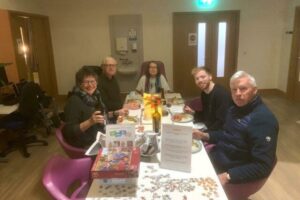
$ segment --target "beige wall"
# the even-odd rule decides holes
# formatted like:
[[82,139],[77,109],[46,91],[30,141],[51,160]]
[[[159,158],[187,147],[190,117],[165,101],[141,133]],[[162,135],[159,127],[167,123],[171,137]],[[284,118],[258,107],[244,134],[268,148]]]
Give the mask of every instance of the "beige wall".
[[[179,0],[61,0],[53,0],[49,1],[43,0],[28,0],[26,1],[18,0],[13,1],[18,3],[11,4],[2,0],[0,3],[0,7],[18,10],[32,11],[44,14],[49,16],[58,84],[60,94],[66,94],[70,89],[74,83],[74,75],[76,70],[81,66],[85,64],[99,64],[101,59],[106,55],[110,53],[110,43],[108,21],[108,16],[114,14],[142,14],[143,20],[143,34],[144,60],[154,59],[161,60],[165,63],[167,72],[168,79],[172,85],[173,80],[172,73],[173,60],[172,55],[172,12],[195,12],[200,10],[195,7],[194,0],[187,1]],[[289,55],[290,43],[290,35],[284,34],[290,28],[289,25],[293,14],[291,14],[292,8],[298,2],[287,0],[228,0],[219,2],[221,3],[213,10],[240,10],[240,29],[238,59],[238,69],[242,69],[250,72],[256,77],[260,88],[278,88],[284,91],[286,90],[286,84],[288,68],[287,64]]]
[[35,14],[40,14],[44,13],[43,8],[46,8],[42,5],[44,4],[41,2],[45,0],[0,0],[0,8],[3,9],[19,11],[37,13]]

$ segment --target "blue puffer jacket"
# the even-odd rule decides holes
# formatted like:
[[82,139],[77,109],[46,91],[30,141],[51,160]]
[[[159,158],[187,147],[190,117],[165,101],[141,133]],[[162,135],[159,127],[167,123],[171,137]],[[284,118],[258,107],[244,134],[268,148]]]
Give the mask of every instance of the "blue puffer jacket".
[[229,109],[223,129],[220,131],[213,131],[209,132],[210,138],[210,143],[216,143],[216,147],[210,152],[210,156],[215,167],[218,172],[228,172],[231,178],[230,182],[235,183],[247,182],[268,176],[271,172],[276,158],[276,150],[278,130],[278,123],[275,117],[262,101],[260,97],[256,97],[252,102],[243,107],[234,106]]

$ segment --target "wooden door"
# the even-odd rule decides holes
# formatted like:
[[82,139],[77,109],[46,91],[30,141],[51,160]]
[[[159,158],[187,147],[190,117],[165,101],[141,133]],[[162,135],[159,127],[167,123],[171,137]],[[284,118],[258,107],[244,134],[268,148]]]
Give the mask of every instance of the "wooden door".
[[[19,77],[28,80],[34,80],[40,84],[41,88],[49,94],[53,96],[57,95],[57,84],[55,70],[51,40],[49,22],[48,17],[44,16],[25,13],[14,12],[10,12],[11,26],[15,48],[16,55],[16,60],[18,68]],[[27,58],[25,59],[23,53],[19,51],[20,41],[24,39],[27,46],[28,44],[28,49]],[[22,29],[23,37],[21,34],[21,28]]]
[[[219,11],[219,12],[175,13],[173,15],[173,61],[174,71],[173,69],[174,90],[181,93],[185,97],[197,96],[199,94],[199,90],[195,85],[194,80],[191,74],[191,69],[198,66],[198,39],[194,44],[191,40],[191,36],[195,35],[199,40],[198,25],[200,23],[205,24],[205,43],[204,48],[205,55],[203,65],[211,69],[213,76],[214,82],[218,83],[228,88],[230,76],[236,71],[237,55],[238,35],[239,23],[239,11]],[[220,23],[225,23],[226,25],[224,52],[224,73],[220,75],[217,68],[219,55],[218,51],[219,47],[219,31]]]
[[30,73],[31,59],[29,59],[31,56],[31,52],[30,50],[26,52],[26,58],[23,56],[25,56],[23,51],[22,50],[22,45],[24,45],[28,46],[29,42],[28,27],[28,19],[23,17],[20,17],[13,15],[10,16],[10,20],[12,31],[12,36],[15,48],[16,56],[16,62],[19,78],[19,80],[25,79],[25,80],[29,79],[28,76],[30,76]]
[[42,88],[52,95],[57,94],[57,88],[55,70],[53,58],[50,31],[48,17],[35,17],[31,19],[32,31],[32,44],[33,50],[32,54],[33,54],[34,71],[38,73],[39,77],[39,81]]
[[291,99],[296,101],[300,101],[300,7],[296,7],[295,13],[294,24],[294,29],[292,42],[292,46],[290,60],[289,74],[288,79],[287,96]]

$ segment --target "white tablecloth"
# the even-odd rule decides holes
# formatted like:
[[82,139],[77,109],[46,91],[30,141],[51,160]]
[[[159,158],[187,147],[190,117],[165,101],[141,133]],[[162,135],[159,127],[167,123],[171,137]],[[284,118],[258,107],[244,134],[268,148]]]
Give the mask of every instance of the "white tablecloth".
[[[177,200],[207,200],[211,199],[218,200],[226,200],[227,198],[212,165],[203,146],[201,151],[192,155],[191,173],[162,169],[159,167],[160,153],[156,157],[148,158],[143,158],[140,164],[140,170],[138,179],[118,180],[114,181],[121,184],[109,184],[97,179],[93,181],[88,194],[86,200],[94,200],[123,199],[121,200],[130,199],[146,200],[150,199]],[[194,126],[192,121],[185,123],[173,123],[169,115],[162,118],[162,123],[189,126]],[[141,110],[129,110],[129,116],[141,116]],[[145,126],[145,130],[152,130],[151,120],[147,121],[143,120],[142,122]]]
[[159,168],[158,158],[153,158],[147,162],[143,161],[140,165],[140,173],[137,181],[137,185],[133,184],[128,184],[108,185],[98,180],[94,180],[87,196],[86,200],[90,200],[127,199],[159,199],[182,200],[186,199],[199,200],[207,200],[211,199],[218,200],[226,200],[227,198],[210,161],[205,150],[203,148],[201,151],[192,155],[192,168],[191,173],[187,173]]

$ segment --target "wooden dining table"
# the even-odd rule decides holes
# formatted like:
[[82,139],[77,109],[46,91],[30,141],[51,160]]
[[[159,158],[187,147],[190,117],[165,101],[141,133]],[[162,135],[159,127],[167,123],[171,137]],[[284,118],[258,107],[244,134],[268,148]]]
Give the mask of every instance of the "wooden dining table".
[[[160,168],[160,152],[153,156],[149,157],[141,157],[139,173],[138,178],[120,179],[112,179],[108,180],[100,179],[94,179],[87,195],[86,200],[90,200],[131,199],[146,200],[150,199],[175,200],[228,200],[216,173],[201,141],[198,141],[200,145],[200,151],[191,154],[191,172],[185,172]],[[171,124],[194,127],[193,120],[183,123],[179,123],[172,121],[170,113],[166,116],[162,116],[162,124]],[[152,130],[151,120],[140,120],[134,125],[139,126],[143,124],[145,131]],[[142,109],[138,109],[136,110],[129,110],[129,116],[142,116]],[[171,106],[168,110],[179,111],[181,106],[183,109],[184,104],[171,105]],[[160,144],[160,137],[158,137],[158,141]]]

